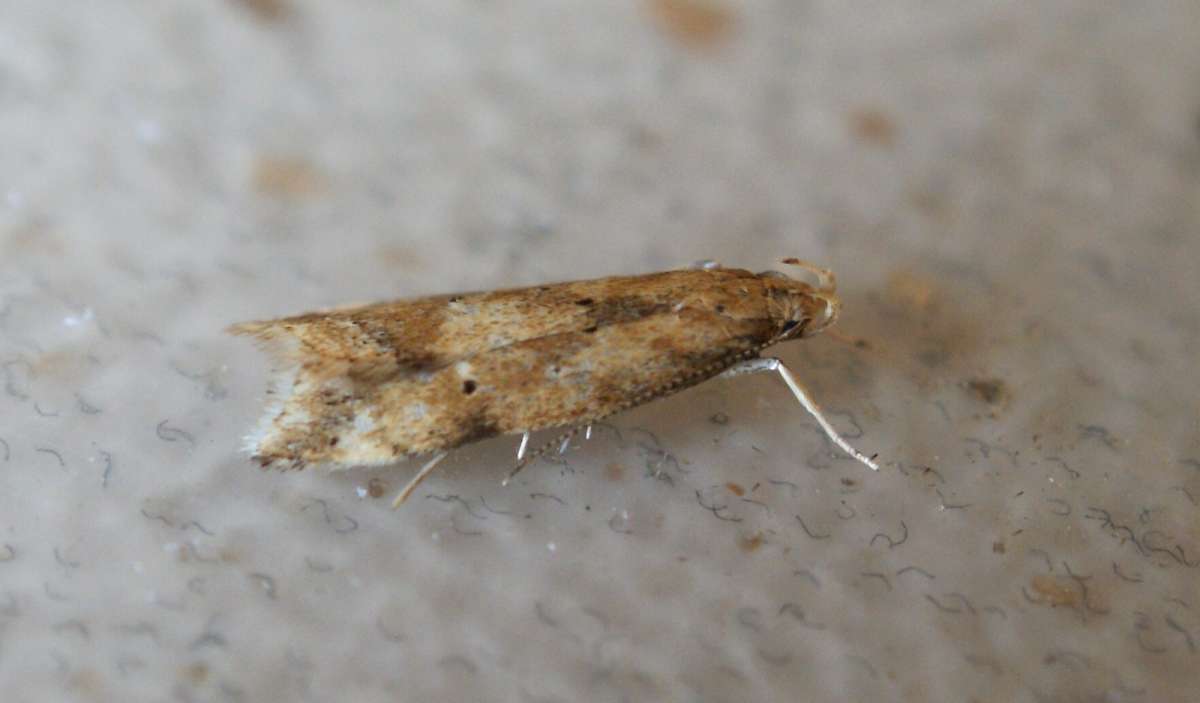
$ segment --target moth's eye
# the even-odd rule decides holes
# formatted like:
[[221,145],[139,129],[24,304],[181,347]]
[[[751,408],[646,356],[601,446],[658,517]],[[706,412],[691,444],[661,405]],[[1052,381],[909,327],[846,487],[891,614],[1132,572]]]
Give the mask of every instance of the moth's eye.
[[782,327],[782,332],[786,333],[790,331],[800,323],[796,320],[787,320]]

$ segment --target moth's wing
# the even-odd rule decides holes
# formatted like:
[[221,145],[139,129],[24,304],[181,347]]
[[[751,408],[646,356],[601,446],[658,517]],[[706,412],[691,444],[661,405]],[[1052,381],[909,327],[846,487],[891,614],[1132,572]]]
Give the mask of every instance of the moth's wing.
[[635,277],[603,279],[498,292],[416,299],[236,326],[232,331],[257,337],[274,351],[278,366],[269,406],[258,429],[247,440],[249,450],[263,463],[299,466],[309,463],[344,465],[389,463],[407,455],[448,448],[495,434],[576,423],[603,416],[664,391],[672,382],[769,336],[765,299],[753,273],[723,268],[715,271],[679,271]]
[[[686,308],[599,329],[593,333],[572,333],[557,339],[533,340],[501,349],[471,360],[471,375],[477,386],[476,394],[486,390],[488,419],[503,433],[584,424],[675,392],[716,375],[769,340],[774,330],[766,317],[733,319],[704,308]],[[526,370],[524,374],[510,373],[515,369]]]
[[326,377],[344,376],[373,383],[401,375],[435,371],[470,355],[534,339],[623,323],[666,312],[700,298],[736,294],[749,300],[761,294],[761,286],[752,273],[736,269],[671,271],[639,276],[615,277],[490,292],[436,296],[339,309],[267,321],[243,323],[229,328],[232,333],[255,337],[266,345],[283,364],[305,364],[306,372]]
[[343,465],[390,463],[406,455],[446,449],[499,434],[586,423],[669,394],[717,374],[770,337],[771,329],[767,320],[730,320],[710,311],[687,309],[588,331],[547,336],[481,352],[420,378],[407,376],[361,390],[358,397],[344,399],[323,389],[327,402],[316,401],[312,394],[301,412],[279,418],[261,438],[257,454],[266,458]]

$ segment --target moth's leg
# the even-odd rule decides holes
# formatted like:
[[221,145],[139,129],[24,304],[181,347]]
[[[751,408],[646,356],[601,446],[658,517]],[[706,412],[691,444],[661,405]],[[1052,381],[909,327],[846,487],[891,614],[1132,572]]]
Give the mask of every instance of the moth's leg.
[[530,431],[524,431],[517,453],[517,461],[521,462],[525,457],[526,452],[531,435]]
[[585,426],[576,426],[564,432],[558,437],[519,458],[516,464],[501,482],[501,486],[507,486],[513,477],[531,461],[552,450],[555,446],[559,446],[559,453],[563,453],[569,445],[570,439],[583,430]]
[[395,509],[405,502],[418,486],[432,471],[438,464],[448,456],[448,452],[440,452],[428,461],[397,496],[393,502],[392,507]]
[[838,433],[824,416],[820,408],[803,385],[778,358],[756,358],[741,362],[723,372],[719,377],[731,377],[751,373],[778,371],[797,399],[816,420],[829,438],[845,452],[874,470],[878,470],[878,465],[873,458],[868,457],[854,448]]
[[775,371],[782,363],[776,358],[753,358],[737,363],[718,375],[718,378],[728,378],[748,374]]
[[590,440],[592,435],[592,424],[587,424],[585,431],[585,440]]

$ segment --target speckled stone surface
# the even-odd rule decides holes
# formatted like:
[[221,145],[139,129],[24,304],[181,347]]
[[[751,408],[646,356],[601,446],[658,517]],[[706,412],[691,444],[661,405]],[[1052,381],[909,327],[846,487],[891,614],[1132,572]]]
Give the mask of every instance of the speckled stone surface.
[[[5,0],[0,16],[0,690],[8,701],[585,700],[1187,701],[1196,694],[1200,656],[1200,361],[1200,5],[1194,2],[700,2],[418,2]],[[238,449],[261,409],[269,363],[250,345],[221,333],[226,324],[343,303],[671,268],[707,258],[760,271],[782,256],[809,258],[838,270],[845,307],[839,338],[827,336],[778,348],[857,445],[882,457],[878,475],[835,452],[776,377],[719,380],[621,416],[555,462],[532,465],[507,490],[498,485],[517,443],[504,437],[458,451],[398,514],[387,503],[415,467],[343,472],[261,473]]]

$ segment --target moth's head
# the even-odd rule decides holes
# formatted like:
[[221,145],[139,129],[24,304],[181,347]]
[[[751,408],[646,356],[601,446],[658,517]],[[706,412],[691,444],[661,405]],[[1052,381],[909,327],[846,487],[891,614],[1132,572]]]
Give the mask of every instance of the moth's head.
[[781,263],[803,269],[816,277],[816,285],[796,279],[777,271],[767,271],[760,274],[768,291],[768,310],[778,329],[776,341],[782,341],[815,335],[835,323],[840,311],[840,301],[836,292],[836,279],[831,271],[795,258],[784,258]]

